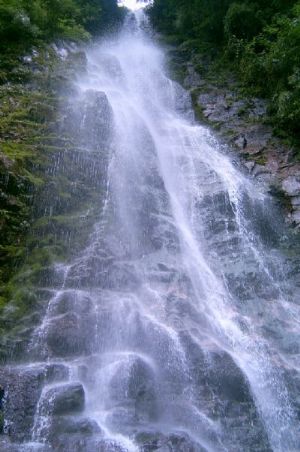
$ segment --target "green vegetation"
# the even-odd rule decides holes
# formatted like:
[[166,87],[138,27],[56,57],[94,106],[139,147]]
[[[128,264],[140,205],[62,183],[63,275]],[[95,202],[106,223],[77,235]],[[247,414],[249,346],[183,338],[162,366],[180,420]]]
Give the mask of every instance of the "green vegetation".
[[[90,233],[99,213],[100,194],[103,189],[103,163],[99,158],[93,167],[93,178],[91,174],[91,159],[93,155],[78,147],[76,141],[62,125],[72,110],[69,97],[74,71],[85,71],[86,61],[82,52],[75,50],[62,60],[50,44],[49,46],[35,47],[30,65],[20,59],[18,63],[13,57],[7,58],[14,70],[14,79],[9,70],[4,74],[8,82],[0,86],[0,339],[0,361],[7,359],[8,354],[15,349],[22,334],[30,338],[30,330],[38,320],[37,312],[41,311],[47,302],[44,291],[38,288],[52,285],[55,279],[53,263],[65,262],[80,251],[86,244]],[[22,83],[22,74],[28,71],[27,83]],[[32,65],[36,71],[30,71]]]
[[216,61],[237,73],[244,89],[253,94],[269,99],[269,111],[271,120],[278,134],[299,142],[300,136],[300,0],[190,0],[188,8],[184,0],[155,0],[153,5],[148,11],[155,27],[163,33],[173,36],[180,42],[185,41],[194,52],[201,52],[212,55]]
[[117,0],[0,0],[0,47],[2,52],[13,43],[14,45],[27,46],[40,40],[66,39],[77,40],[89,39],[90,34],[100,33],[104,27],[109,26],[120,17],[120,10],[117,5]]
[[[93,167],[94,180],[91,176],[91,155],[78,148],[76,142],[62,126],[70,113],[70,95],[74,89],[72,82],[75,74],[86,70],[86,55],[77,47],[68,45],[68,40],[80,43],[117,25],[123,13],[117,6],[117,0],[0,0],[0,339],[0,360],[5,359],[17,346],[22,334],[29,338],[30,329],[38,320],[36,312],[42,310],[45,305],[45,293],[40,287],[47,286],[54,276],[53,263],[65,262],[84,247],[99,213],[99,195],[102,189],[102,163]],[[57,50],[61,45],[71,50],[62,58]]]

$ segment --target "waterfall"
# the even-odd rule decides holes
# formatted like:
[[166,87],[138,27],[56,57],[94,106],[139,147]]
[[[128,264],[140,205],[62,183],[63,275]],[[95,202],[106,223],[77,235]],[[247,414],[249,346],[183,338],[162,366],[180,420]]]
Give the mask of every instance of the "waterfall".
[[[300,381],[295,353],[284,342],[286,337],[299,329],[299,306],[293,298],[293,283],[286,278],[287,268],[279,250],[284,230],[271,199],[263,187],[246,176],[212,132],[195,121],[189,96],[179,84],[168,78],[164,51],[152,39],[143,10],[128,15],[121,33],[93,45],[87,52],[88,70],[76,79],[76,94],[70,100],[70,116],[65,125],[84,153],[93,161],[102,163],[103,179],[99,193],[98,218],[86,247],[70,262],[56,266],[59,283],[50,288],[52,295],[44,318],[31,337],[28,355],[32,361],[17,370],[25,382],[38,381],[31,417],[28,422],[30,437],[20,443],[17,450],[98,451],[299,451],[300,438],[295,391],[291,381]],[[20,422],[11,414],[12,424]]]

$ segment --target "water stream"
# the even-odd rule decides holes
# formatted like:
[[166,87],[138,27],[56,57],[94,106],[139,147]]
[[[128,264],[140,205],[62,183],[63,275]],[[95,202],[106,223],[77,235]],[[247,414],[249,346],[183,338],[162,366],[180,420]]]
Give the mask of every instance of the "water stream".
[[140,10],[128,16],[121,33],[94,46],[87,52],[88,72],[76,80],[78,95],[72,99],[73,113],[70,129],[84,150],[91,153],[91,159],[101,159],[105,173],[103,189],[99,194],[99,221],[95,225],[87,247],[69,264],[56,266],[61,282],[52,294],[44,320],[34,333],[28,352],[33,359],[26,369],[41,369],[45,381],[34,407],[29,439],[17,450],[98,451],[300,451],[300,435],[295,381],[299,382],[299,352],[290,345],[299,341],[299,306],[293,298],[293,284],[285,279],[288,271],[278,250],[284,233],[271,200],[262,187],[245,176],[211,132],[194,120],[189,95],[175,82],[168,78],[164,53],[147,32],[144,13]]

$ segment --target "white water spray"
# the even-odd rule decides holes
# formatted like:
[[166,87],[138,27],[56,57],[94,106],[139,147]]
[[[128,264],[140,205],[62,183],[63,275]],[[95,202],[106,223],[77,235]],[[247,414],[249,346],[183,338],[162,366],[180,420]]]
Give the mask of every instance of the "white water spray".
[[[285,378],[286,369],[274,342],[263,335],[259,325],[274,322],[273,304],[290,309],[288,300],[283,300],[280,285],[270,270],[259,235],[255,234],[245,206],[267,206],[269,201],[262,191],[243,175],[232,163],[208,130],[194,122],[189,95],[166,75],[164,52],[142,31],[146,18],[141,10],[128,18],[124,29],[117,37],[96,45],[88,51],[88,72],[77,81],[78,97],[72,100],[74,109],[83,104],[85,109],[80,124],[80,139],[87,152],[98,150],[98,158],[107,161],[107,180],[100,221],[96,224],[88,247],[65,268],[63,285],[52,297],[44,321],[33,336],[32,349],[39,359],[63,364],[68,370],[63,383],[45,385],[38,403],[32,439],[38,443],[73,447],[77,440],[84,444],[80,450],[90,451],[102,444],[103,450],[143,450],[144,444],[170,445],[171,450],[220,451],[230,450],[295,451],[299,445],[299,433]],[[66,423],[66,414],[60,400],[67,400],[76,417]],[[123,3],[137,10],[139,5],[129,1]],[[84,392],[85,408],[78,418]],[[89,419],[82,428],[82,415]]]

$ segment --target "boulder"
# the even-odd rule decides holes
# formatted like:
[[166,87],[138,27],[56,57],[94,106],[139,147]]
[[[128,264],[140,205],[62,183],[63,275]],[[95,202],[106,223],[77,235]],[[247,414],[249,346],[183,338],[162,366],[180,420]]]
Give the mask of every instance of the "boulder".
[[52,427],[53,431],[53,435],[66,434],[73,434],[78,433],[86,435],[99,434],[101,433],[101,429],[97,423],[97,422],[92,419],[86,418],[82,418],[66,416],[58,416],[53,419]]
[[60,316],[56,317],[50,319],[45,328],[45,336],[46,342],[50,355],[61,357],[73,355],[79,355],[88,352],[93,338],[93,327],[94,323],[92,317],[79,315],[75,312],[68,312]]
[[146,431],[144,432],[140,432],[136,435],[135,439],[139,446],[141,452],[155,452],[153,451],[162,452],[204,452],[207,450],[198,443],[194,442],[186,433],[182,432],[176,432],[168,434],[164,434],[160,432]]
[[[134,413],[135,421],[153,420],[156,415],[155,377],[153,371],[147,363],[138,357],[133,357],[133,358],[116,366],[116,370],[109,383],[108,390],[109,403],[110,403],[112,407],[121,407],[129,409],[130,413]],[[115,415],[122,421],[122,417],[117,412]]]
[[79,412],[83,411],[85,403],[85,395],[83,387],[80,383],[69,383],[53,387],[44,391],[40,405],[40,415],[62,415]]
[[78,435],[63,435],[57,437],[52,443],[52,450],[55,450],[57,452],[67,452],[65,451],[79,452],[127,452],[129,449],[122,447],[122,445],[115,441],[101,438],[93,437]]
[[285,179],[283,180],[282,185],[283,190],[290,196],[292,197],[296,196],[300,196],[300,175],[298,176],[289,176]]
[[109,146],[109,139],[111,135],[113,124],[113,116],[111,107],[105,93],[100,91],[90,89],[82,93],[80,98],[70,105],[66,115],[65,122],[63,126],[67,131],[73,135],[81,146],[87,148],[91,151],[105,151]]
[[67,377],[68,369],[62,365],[49,364],[47,365],[4,368],[0,370],[0,382],[5,390],[5,394],[4,413],[7,426],[7,431],[10,435],[13,441],[22,441],[29,439],[36,409],[42,390],[44,384],[60,380]]

